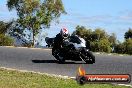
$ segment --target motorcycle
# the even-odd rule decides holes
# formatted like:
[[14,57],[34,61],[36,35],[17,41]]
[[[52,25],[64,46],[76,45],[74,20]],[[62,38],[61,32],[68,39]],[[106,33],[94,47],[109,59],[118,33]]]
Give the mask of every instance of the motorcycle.
[[54,56],[59,63],[65,63],[66,60],[79,61],[84,61],[86,63],[95,63],[95,56],[91,53],[93,52],[89,51],[90,50],[86,48],[86,41],[84,39],[77,36],[70,36],[70,38],[63,41],[62,48],[61,50],[55,50],[53,51],[52,49],[52,52]]

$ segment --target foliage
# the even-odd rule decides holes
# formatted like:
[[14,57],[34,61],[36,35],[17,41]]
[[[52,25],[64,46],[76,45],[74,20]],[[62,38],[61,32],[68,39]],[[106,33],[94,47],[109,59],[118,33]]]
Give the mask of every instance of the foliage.
[[112,33],[109,37],[108,39],[111,44],[116,44],[116,37],[115,33]]
[[132,31],[129,27],[129,29],[124,35],[125,41],[122,43],[118,43],[115,47],[115,51],[116,53],[120,53],[131,54],[132,56]]
[[116,39],[116,35],[113,33],[110,35],[106,34],[108,33],[103,30],[104,29],[98,28],[93,30],[91,29],[86,28],[83,26],[79,26],[79,25],[75,28],[77,29],[73,32],[74,36],[75,34],[78,35],[86,40],[87,44],[86,44],[89,49],[95,52],[105,52],[109,53],[112,52],[117,53],[128,54],[132,54],[132,29],[128,28],[130,29],[125,33],[124,38],[125,36],[125,41],[122,43],[117,41],[119,40]]
[[5,23],[2,21],[0,21],[0,34],[4,34],[7,30],[6,29],[6,23]]
[[99,52],[105,52],[110,53],[111,52],[110,41],[109,43],[108,39],[100,39],[102,40],[98,41],[91,42],[91,46],[90,46],[92,51]]
[[3,35],[5,34],[0,34],[0,46],[9,46],[13,45],[13,39],[8,36]]
[[4,23],[6,22],[0,21],[0,34],[5,34],[6,33],[8,28],[9,28],[12,23],[13,22]]
[[[17,21],[19,28],[23,30],[20,31],[29,30],[32,34],[33,39],[32,41],[33,47],[34,45],[35,36],[39,33],[39,31],[41,28],[50,27],[50,25],[51,21],[58,18],[62,13],[66,13],[65,11],[61,0],[7,0],[7,5],[10,11],[14,9],[17,11],[18,18]],[[20,32],[21,35],[24,32]]]
[[103,30],[104,29],[98,28],[93,31],[91,30],[93,29],[88,29],[83,26],[79,26],[79,24],[76,28],[76,29],[77,30],[72,33],[78,35],[81,37],[85,39],[87,44],[86,44],[89,49],[93,51],[100,52],[98,51],[103,52],[111,52],[111,46],[110,48],[111,44],[111,42],[110,44],[108,37],[109,39],[109,35]]
[[124,43],[124,45],[126,49],[125,48],[125,53],[130,54],[132,54],[132,37],[131,39],[127,39]]
[[2,21],[0,21],[0,46],[8,46],[13,45],[13,39],[8,36],[4,35],[6,34],[8,29],[12,23],[13,22],[8,22],[6,23]]
[[125,33],[124,38],[127,39],[132,38],[132,29],[130,27],[129,30]]
[[97,28],[97,30],[96,28],[94,32],[93,30],[92,37],[92,41],[98,41],[102,39],[107,39],[108,37],[107,33],[102,29],[101,28]]
[[[12,24],[9,28],[8,34],[13,37],[16,38],[16,39],[21,41],[22,42],[21,46],[27,46],[25,45],[30,46],[32,45],[31,42],[32,44],[31,39],[31,34],[25,34],[23,30],[23,28],[19,27],[20,24],[15,21],[14,20]],[[28,36],[28,38],[25,37]]]
[[111,48],[110,45],[111,45],[109,41],[107,40],[109,39],[101,39],[99,42],[99,51],[104,52],[110,53],[111,52]]

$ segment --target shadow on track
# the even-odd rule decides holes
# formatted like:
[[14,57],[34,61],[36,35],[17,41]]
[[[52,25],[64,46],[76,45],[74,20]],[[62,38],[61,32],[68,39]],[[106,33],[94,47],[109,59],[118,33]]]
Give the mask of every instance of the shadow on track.
[[57,61],[55,60],[32,60],[33,63],[57,63]]
[[[61,64],[57,62],[59,61],[55,60],[32,60],[33,63],[54,63]],[[67,61],[64,63],[62,64],[87,64],[82,62],[77,63],[79,62],[67,62]],[[90,63],[89,62],[89,64],[90,64]]]

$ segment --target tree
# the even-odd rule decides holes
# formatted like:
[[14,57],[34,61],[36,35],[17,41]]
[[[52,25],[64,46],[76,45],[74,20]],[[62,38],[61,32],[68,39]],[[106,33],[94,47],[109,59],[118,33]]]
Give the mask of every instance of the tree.
[[112,33],[109,37],[108,39],[111,44],[111,46],[113,50],[113,52],[116,44],[116,42],[117,42],[115,33]]
[[0,46],[6,46],[13,45],[13,39],[6,35],[4,34],[6,34],[8,29],[12,23],[13,22],[8,22],[6,23],[2,21],[0,21]]
[[110,43],[113,44],[117,43],[116,42],[116,37],[115,33],[113,33],[108,37],[110,38],[108,38]]
[[98,52],[99,50],[99,43],[97,41],[94,41],[90,42],[90,47],[91,51]]
[[79,26],[79,24],[76,28],[76,30],[72,33],[78,35],[85,39],[86,41],[87,48],[88,48],[93,51],[100,52],[98,51],[103,52],[111,52],[111,42],[110,44],[108,37],[109,39],[109,36],[105,31],[100,28],[98,28],[93,31],[91,30],[93,29],[88,29],[83,26]]
[[0,21],[0,34],[5,34],[10,26],[11,26],[12,22],[8,22],[6,23],[2,21]]
[[32,34],[32,44],[34,47],[34,43],[35,37],[39,32],[39,30],[43,28],[50,27],[50,23],[54,20],[60,17],[61,14],[66,13],[64,9],[64,8],[63,4],[61,0],[7,0],[7,5],[9,9],[9,11],[13,10],[14,8],[17,12],[18,17],[17,22],[20,25],[18,25],[22,32],[21,32],[22,34],[25,29],[30,31]]
[[111,45],[109,41],[107,40],[109,39],[102,39],[98,42],[99,44],[99,51],[104,52],[110,53],[111,52],[111,48],[110,45]]
[[[26,34],[25,33],[22,27],[20,27],[20,24],[15,21],[13,21],[12,25],[9,27],[8,34],[15,39],[15,42],[19,41],[21,46],[30,47],[31,47],[32,43],[32,39],[31,36],[32,36],[30,32]],[[26,29],[25,31],[27,31]],[[28,36],[28,37],[27,38],[27,36]]]
[[91,46],[90,46],[92,51],[99,52],[105,52],[110,53],[111,52],[110,41],[109,43],[108,39],[102,39],[98,41],[95,41],[91,42]]
[[5,23],[2,21],[0,21],[0,34],[4,34],[7,30],[6,27],[6,23]]
[[79,24],[76,28],[76,29],[77,30],[72,33],[78,35],[82,37],[86,40],[90,40],[91,39],[90,36],[92,32],[92,30],[90,29],[85,28],[84,26],[79,26]]
[[119,43],[115,45],[115,47],[114,52],[117,53],[121,53],[121,54],[125,53],[126,47],[125,48],[124,43],[119,42]]
[[6,35],[2,34],[0,34],[0,46],[8,46],[13,45],[13,39]]
[[99,41],[99,40],[108,38],[108,36],[106,32],[100,28],[97,28],[97,30],[96,28],[94,32],[93,30],[92,37],[92,41]]
[[125,53],[128,54],[132,54],[132,39],[128,39],[123,43],[125,47]]
[[132,38],[132,29],[130,27],[129,30],[125,33],[124,38],[127,39]]
[[128,54],[132,54],[132,30],[130,27],[129,30],[125,33],[124,38],[125,36],[125,40],[124,42],[120,42],[120,41],[116,39],[116,34],[112,33],[113,34],[107,34],[107,32],[106,32],[100,28],[98,28],[93,31],[91,30],[93,29],[88,29],[83,26],[79,26],[79,24],[76,28],[76,30],[72,33],[75,34],[76,34],[80,36],[86,40],[87,44],[91,45],[90,46],[90,50],[94,51],[95,52],[106,52],[110,53],[111,51],[116,53],[120,53],[124,54],[124,53]]

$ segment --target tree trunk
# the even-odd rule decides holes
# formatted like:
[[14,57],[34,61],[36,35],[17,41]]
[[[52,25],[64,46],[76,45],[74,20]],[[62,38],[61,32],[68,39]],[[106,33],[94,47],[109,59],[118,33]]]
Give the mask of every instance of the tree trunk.
[[35,37],[35,30],[33,28],[33,38],[32,47],[34,47],[34,43]]
[[33,34],[33,41],[31,43],[31,47],[34,47],[34,43],[35,37],[34,39],[35,35],[35,31],[33,26],[33,22],[31,25],[31,27]]

